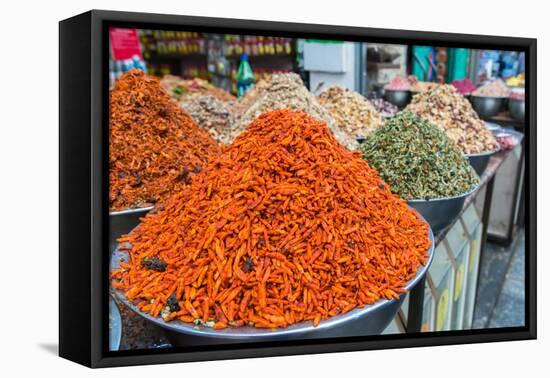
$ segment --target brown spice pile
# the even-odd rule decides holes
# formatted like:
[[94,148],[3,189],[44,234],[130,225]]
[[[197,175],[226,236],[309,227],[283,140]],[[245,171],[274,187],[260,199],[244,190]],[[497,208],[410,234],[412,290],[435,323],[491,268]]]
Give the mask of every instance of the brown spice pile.
[[230,93],[209,83],[208,81],[198,78],[186,80],[178,76],[170,75],[166,75],[161,80],[161,85],[170,95],[174,99],[178,101],[182,100],[185,101],[190,97],[197,96],[206,96],[204,95],[212,96],[221,101],[228,102],[235,101],[237,98]]
[[[327,109],[341,131],[353,139],[360,138],[364,138],[371,132],[379,127],[383,124],[383,118],[366,98],[357,92],[338,86],[333,86],[323,91],[318,97],[320,103]],[[356,148],[360,145],[357,143]]]
[[180,105],[193,119],[201,128],[209,132],[212,137],[218,142],[226,145],[230,143],[232,138],[235,119],[229,107],[223,102],[212,96],[194,96],[185,101],[181,101]]
[[439,85],[433,89],[415,95],[405,110],[413,113],[427,120],[446,132],[447,136],[459,146],[464,154],[473,154],[494,151],[498,148],[498,144],[493,135],[486,127],[484,123],[473,109],[469,101],[459,94],[452,85]]
[[[235,136],[241,133],[247,125],[263,113],[273,110],[280,109],[289,109],[302,111],[310,115],[319,120],[326,122],[329,128],[339,142],[349,149],[353,149],[357,147],[357,143],[355,139],[341,131],[334,120],[326,109],[321,105],[317,99],[304,85],[300,77],[294,73],[277,73],[272,75],[263,83],[258,83],[258,89],[250,97],[244,96],[243,101],[250,101],[248,107],[239,117],[236,124],[235,132]],[[254,97],[254,101],[250,100]]]
[[358,154],[347,151],[334,138],[325,124],[302,112],[278,110],[260,115],[224,152],[213,159],[193,180],[192,184],[173,196],[160,211],[145,217],[139,227],[123,239],[131,258],[113,273],[112,285],[145,312],[168,321],[176,320],[208,326],[218,329],[248,325],[265,328],[285,327],[303,321],[312,321],[315,326],[322,320],[383,299],[398,299],[405,286],[425,261],[430,244],[427,224],[382,182],[377,173]]
[[110,93],[109,151],[110,169],[110,182],[109,205],[111,210],[120,210],[143,207],[163,201],[172,193],[177,192],[186,185],[193,174],[198,173],[210,157],[219,153],[219,147],[206,131],[201,130],[193,121],[168,95],[161,87],[157,79],[146,75],[138,70],[132,70],[120,78]]

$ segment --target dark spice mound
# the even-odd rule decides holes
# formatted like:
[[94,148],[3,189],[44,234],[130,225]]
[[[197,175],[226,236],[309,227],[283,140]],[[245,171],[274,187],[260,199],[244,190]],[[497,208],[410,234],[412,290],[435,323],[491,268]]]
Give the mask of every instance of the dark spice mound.
[[164,201],[170,194],[178,191],[188,183],[194,173],[207,162],[209,158],[219,152],[219,147],[209,134],[198,127],[187,113],[178,106],[161,87],[157,79],[148,76],[138,70],[133,70],[120,78],[110,94],[109,150],[110,180],[109,206],[111,210],[121,210],[131,208],[138,208]]

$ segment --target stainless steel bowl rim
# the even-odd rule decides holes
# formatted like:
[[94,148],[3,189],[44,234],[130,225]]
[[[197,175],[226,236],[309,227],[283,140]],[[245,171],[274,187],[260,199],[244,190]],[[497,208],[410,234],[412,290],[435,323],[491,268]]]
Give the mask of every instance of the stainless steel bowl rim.
[[[330,329],[336,326],[345,324],[346,322],[360,318],[369,313],[377,310],[390,304],[395,300],[382,299],[371,305],[366,305],[361,308],[356,308],[344,314],[334,316],[326,320],[322,320],[315,328],[310,320],[291,325],[285,328],[279,328],[271,330],[258,328],[247,326],[218,330],[208,327],[196,325],[175,320],[170,322],[165,322],[160,318],[152,316],[139,310],[137,306],[127,299],[123,293],[113,288],[111,289],[115,297],[140,316],[150,321],[156,325],[171,331],[191,335],[207,337],[232,339],[255,338],[276,338],[282,335],[304,334],[318,330]],[[425,265],[419,267],[414,277],[408,281],[404,289],[408,292],[426,274],[433,260],[435,245],[435,239],[431,228],[428,222],[420,215],[422,219],[428,226],[428,235],[431,245],[427,252],[428,258]],[[113,260],[129,254],[120,251],[118,248],[113,252],[111,259],[110,270],[117,267],[113,265]]]
[[440,201],[454,200],[457,199],[471,195],[479,189],[480,184],[478,181],[478,184],[468,191],[462,194],[454,196],[448,197],[442,197],[430,199],[421,199],[405,200],[409,203],[430,203]]
[[482,157],[490,155],[493,155],[501,151],[501,147],[499,143],[496,150],[484,152],[472,154],[464,154],[464,156],[468,158],[474,157]]
[[406,93],[411,92],[411,90],[407,90],[403,89],[401,90],[389,89],[385,89],[385,92],[392,92],[396,93],[398,92],[402,92]]
[[491,99],[500,100],[507,99],[510,97],[508,96],[489,96],[477,95],[471,94],[472,99],[473,98],[487,99]]
[[148,206],[148,207],[129,209],[114,211],[110,211],[109,214],[111,216],[115,216],[133,214],[135,213],[148,212],[153,209],[154,209],[154,206]]

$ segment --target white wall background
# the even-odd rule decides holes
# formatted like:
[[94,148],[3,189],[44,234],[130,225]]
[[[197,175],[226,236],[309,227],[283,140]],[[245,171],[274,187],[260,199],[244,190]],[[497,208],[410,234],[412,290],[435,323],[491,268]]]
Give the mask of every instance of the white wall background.
[[[0,375],[6,377],[29,376],[52,376],[157,377],[161,376],[200,377],[294,377],[401,376],[453,377],[486,376],[495,377],[544,376],[547,372],[549,350],[548,293],[550,270],[547,246],[539,242],[539,312],[539,341],[531,341],[302,356],[113,369],[92,371],[54,356],[57,341],[58,155],[58,21],[93,8],[196,15],[422,30],[535,37],[539,39],[538,82],[539,124],[539,167],[550,165],[548,150],[542,150],[549,139],[548,114],[543,107],[548,104],[549,75],[544,70],[549,67],[548,57],[550,33],[547,10],[541,1],[456,1],[452,4],[439,1],[408,1],[374,2],[344,0],[323,3],[280,0],[270,2],[226,0],[171,1],[72,1],[62,5],[49,1],[18,1],[2,2],[0,62],[0,197],[2,204],[0,212]],[[546,233],[548,222],[549,201],[543,194],[550,190],[548,176],[538,169],[539,235]]]

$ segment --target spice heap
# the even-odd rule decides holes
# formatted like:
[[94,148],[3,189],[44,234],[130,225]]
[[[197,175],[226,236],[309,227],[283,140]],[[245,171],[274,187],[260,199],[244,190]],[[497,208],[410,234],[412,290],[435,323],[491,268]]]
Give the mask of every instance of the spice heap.
[[500,79],[498,79],[480,87],[473,92],[473,96],[486,97],[508,97],[510,91],[506,84]]
[[466,78],[467,79],[460,80],[456,80],[452,81],[451,85],[461,94],[464,95],[468,95],[475,91],[476,90],[476,86],[475,85],[470,79]]
[[411,113],[404,112],[389,120],[380,128],[368,136],[362,147],[363,156],[371,166],[377,169],[382,179],[390,185],[392,191],[407,200],[444,198],[464,194],[474,189],[480,180],[458,147],[437,127]]
[[398,107],[391,103],[381,98],[377,97],[375,96],[377,95],[370,95],[369,97],[369,101],[382,116],[383,117],[389,117],[393,116],[398,113],[399,110]]
[[[341,131],[353,139],[364,138],[371,132],[383,124],[383,119],[371,103],[367,99],[357,92],[338,86],[333,86],[323,91],[318,97],[320,103],[327,109]],[[358,142],[356,148],[359,148]]]
[[[233,112],[237,118],[242,117],[245,112],[260,98],[271,85],[272,74],[262,78],[255,84],[253,88],[248,91],[233,104],[232,109]],[[299,77],[291,76],[284,76],[289,80],[299,80]]]
[[196,123],[203,129],[209,132],[214,139],[220,143],[229,144],[232,139],[232,136],[235,119],[228,106],[223,102],[212,96],[194,96],[186,101],[180,102],[181,107],[188,112]]
[[171,75],[167,75],[162,78],[161,83],[162,87],[171,95],[171,97],[178,101],[182,100],[184,101],[193,96],[206,96],[204,95],[212,96],[221,101],[228,102],[235,101],[236,99],[232,94],[211,84],[207,81],[199,78],[195,78],[188,80],[183,79],[180,77]]
[[126,244],[131,258],[114,272],[112,284],[143,311],[168,321],[175,320],[209,326],[216,329],[248,325],[265,328],[285,327],[303,321],[312,321],[315,326],[322,320],[383,299],[396,299],[426,259],[430,244],[427,224],[383,183],[378,175],[358,154],[347,151],[333,137],[324,123],[304,113],[286,109],[265,113],[258,118],[221,154],[212,160],[190,185],[170,199],[163,209],[144,218],[139,227],[119,241]]
[[498,148],[498,144],[490,131],[486,128],[484,123],[473,109],[470,103],[450,85],[439,85],[433,89],[415,95],[405,110],[416,114],[434,124],[446,132],[447,136],[458,145],[464,154],[471,154],[494,151]]
[[413,92],[423,92],[428,91],[434,89],[439,86],[439,84],[435,82],[433,82],[419,81],[417,77],[413,75],[409,75],[408,80],[410,84],[410,90]]
[[185,112],[174,103],[160,85],[157,79],[148,76],[138,70],[132,70],[120,78],[110,93],[110,121],[109,125],[110,141],[110,186],[109,203],[111,211],[143,207],[163,201],[172,193],[176,192],[186,185],[193,174],[199,171],[209,158],[219,152],[218,146],[206,131],[201,130]]
[[410,83],[408,79],[402,76],[395,76],[390,82],[384,86],[385,91],[386,90],[403,91],[408,91],[410,88]]
[[287,109],[299,110],[327,123],[337,140],[350,150],[358,147],[357,141],[352,137],[341,131],[336,123],[327,110],[320,104],[315,96],[306,88],[298,75],[294,73],[277,73],[271,75],[269,79],[256,90],[256,99],[244,112],[237,121],[236,130],[236,135],[240,134],[248,124],[263,113],[273,110],[280,109]]

